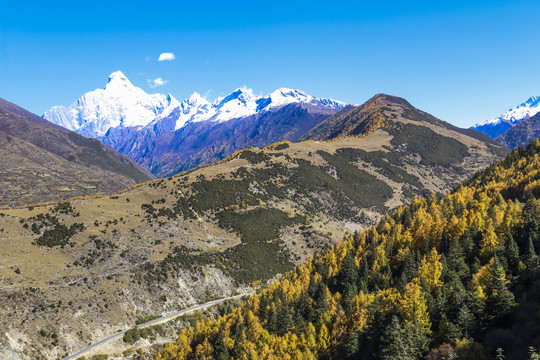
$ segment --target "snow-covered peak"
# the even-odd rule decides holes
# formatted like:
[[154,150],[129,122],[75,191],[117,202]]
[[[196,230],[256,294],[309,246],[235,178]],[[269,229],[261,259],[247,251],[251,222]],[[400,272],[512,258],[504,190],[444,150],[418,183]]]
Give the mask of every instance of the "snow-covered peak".
[[205,98],[201,96],[198,92],[194,92],[189,98],[184,101],[186,105],[198,107],[208,105],[210,104]]
[[255,114],[257,111],[257,100],[260,98],[254,95],[252,89],[242,88],[237,89],[227,96],[222,98],[218,98],[212,105],[216,113],[211,116],[212,120],[220,122],[230,120],[236,118],[248,116]]
[[190,122],[206,120],[211,109],[211,104],[197,92],[194,92],[192,95],[183,101],[178,108],[178,117],[175,124],[175,130],[182,128],[186,123]]
[[505,122],[511,125],[514,125],[540,112],[540,96],[533,96],[526,101],[522,103],[518,106],[510,109],[500,116],[496,118],[492,119],[485,120],[472,127],[474,128],[487,125],[495,125],[500,123]]
[[269,94],[269,98],[272,100],[272,104],[277,106],[297,102],[310,102],[308,101],[314,98],[310,96],[304,92],[299,90],[284,88],[280,88]]
[[523,103],[516,107],[509,110],[503,114],[500,118],[511,122],[516,123],[535,115],[536,113],[540,112],[540,96],[533,96]]
[[108,83],[112,83],[110,82],[116,83],[121,82],[119,83],[126,82],[131,84],[127,78],[124,73],[119,70],[110,74],[108,79]]
[[141,88],[135,87],[121,71],[116,71],[109,76],[108,81],[104,90],[110,95],[120,97],[127,93],[137,94],[135,96],[143,97],[147,94]]
[[342,102],[330,99],[321,98],[317,98],[307,94],[300,90],[285,88],[279,88],[267,96],[268,101],[268,105],[264,108],[268,110],[276,107],[285,105],[293,103],[302,103],[334,109],[339,109],[343,108],[346,104]]
[[252,89],[243,87],[236,89],[227,96],[221,97],[210,103],[196,92],[187,99],[183,101],[176,124],[175,129],[178,130],[190,122],[207,121],[223,122],[233,119],[250,116],[263,111],[271,111],[282,106],[295,103],[304,103],[336,110],[343,108],[346,104],[342,102],[329,99],[322,99],[311,96],[302,91],[293,89],[283,88],[278,89],[266,96],[259,96],[255,95]]
[[151,122],[167,108],[178,106],[178,102],[174,97],[161,94],[148,94],[140,88],[134,86],[121,71],[115,71],[109,77],[108,82],[105,88],[88,92],[68,107],[57,106],[46,112],[43,117],[52,122],[91,137],[97,137],[104,136],[110,128],[144,127]]

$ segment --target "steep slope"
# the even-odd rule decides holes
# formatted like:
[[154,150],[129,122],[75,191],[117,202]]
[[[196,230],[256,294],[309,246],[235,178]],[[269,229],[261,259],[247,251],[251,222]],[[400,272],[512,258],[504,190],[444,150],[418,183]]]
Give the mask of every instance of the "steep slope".
[[470,128],[483,133],[493,138],[496,138],[524,120],[529,118],[540,112],[540,96],[533,96],[523,103],[516,107],[509,110],[497,118],[483,121]]
[[230,313],[215,320],[199,319],[197,326],[181,331],[177,341],[159,352],[156,359],[244,358],[275,359],[291,358],[316,359],[413,359],[429,358],[488,359],[503,355],[505,359],[536,359],[538,352],[529,348],[540,346],[540,264],[538,254],[540,250],[540,190],[537,178],[540,164],[540,142],[536,141],[527,148],[514,152],[503,161],[483,171],[442,200],[432,197],[414,200],[410,206],[400,208],[373,227],[349,238],[298,267]]
[[522,121],[501,135],[496,138],[496,140],[505,146],[509,148],[516,148],[519,146],[523,146],[527,144],[540,136],[540,113],[533,116]]
[[52,124],[33,114],[0,98],[0,165],[2,176],[0,176],[0,206],[8,205],[12,206],[38,202],[44,202],[77,196],[82,196],[115,192],[128,186],[151,179],[151,175],[127,157],[93,139],[89,139]]

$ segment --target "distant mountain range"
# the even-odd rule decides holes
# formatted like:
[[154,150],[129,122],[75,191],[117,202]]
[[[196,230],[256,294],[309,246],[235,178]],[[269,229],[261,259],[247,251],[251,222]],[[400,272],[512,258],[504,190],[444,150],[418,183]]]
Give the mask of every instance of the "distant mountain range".
[[105,89],[97,89],[87,93],[68,107],[56,106],[42,115],[45,119],[69,129],[91,137],[101,137],[106,136],[109,129],[122,129],[131,128],[140,129],[149,125],[155,125],[164,119],[175,120],[169,130],[178,130],[190,123],[206,121],[221,122],[253,115],[259,113],[273,110],[279,107],[289,104],[299,103],[336,110],[343,108],[346,104],[342,102],[329,99],[317,98],[298,90],[282,88],[262,97],[254,95],[252,89],[238,88],[229,95],[216,99],[212,104],[196,92],[180,103],[173,95],[153,94],[148,94],[141,89],[133,85],[121,71],[116,71],[110,75]]
[[249,89],[239,89],[210,103],[196,92],[181,103],[171,95],[148,94],[133,85],[122,72],[118,71],[111,74],[105,89],[98,89],[87,93],[69,107],[57,106],[46,112],[43,117],[51,122],[90,137],[94,137],[126,154],[158,176],[168,176],[193,167],[219,160],[243,148],[264,146],[280,140],[294,141],[329,116],[345,107],[345,103],[330,99],[314,97],[298,90],[281,88],[265,96],[257,96]]
[[151,174],[126,156],[101,143],[95,139],[90,139],[51,123],[8,101],[0,99],[0,205],[16,205],[57,200],[69,197],[111,193],[132,185],[152,179]]
[[[483,133],[495,139],[521,122],[530,118],[540,112],[540,96],[533,96],[523,103],[516,107],[510,109],[497,118],[483,121],[471,127],[473,129]],[[526,144],[528,141],[520,143],[517,146]]]

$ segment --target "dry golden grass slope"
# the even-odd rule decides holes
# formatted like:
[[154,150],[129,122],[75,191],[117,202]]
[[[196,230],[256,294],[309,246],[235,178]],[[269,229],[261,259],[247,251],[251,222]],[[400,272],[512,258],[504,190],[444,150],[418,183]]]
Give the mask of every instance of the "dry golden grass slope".
[[274,278],[323,248],[342,239],[345,235],[372,223],[382,214],[409,201],[414,196],[433,191],[442,194],[480,169],[501,158],[502,148],[433,122],[407,118],[409,108],[398,103],[386,101],[378,107],[385,125],[359,137],[346,137],[327,142],[280,143],[263,150],[255,149],[243,151],[219,163],[165,179],[152,181],[126,190],[114,196],[72,200],[47,206],[0,210],[0,358],[27,359],[53,359],[76,351],[118,330],[132,327],[137,317],[148,314],[155,315],[217,296],[226,296]]

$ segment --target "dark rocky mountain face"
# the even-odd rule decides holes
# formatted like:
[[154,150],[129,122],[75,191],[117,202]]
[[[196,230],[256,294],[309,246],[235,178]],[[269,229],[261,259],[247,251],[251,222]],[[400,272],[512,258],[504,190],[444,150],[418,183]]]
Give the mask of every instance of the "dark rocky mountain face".
[[53,124],[5,100],[0,99],[0,166],[2,174],[0,181],[2,189],[0,196],[0,205],[20,205],[28,203],[51,201],[69,197],[111,193],[140,182],[150,180],[153,176],[126,156],[121,154],[96,140],[87,138]]
[[174,113],[151,126],[139,131],[132,129],[110,129],[106,136],[99,139],[104,143],[109,145],[130,157],[159,177],[169,176],[195,167],[199,165],[208,164],[222,159],[239,150],[252,147],[262,147],[283,140],[296,141],[304,134],[333,114],[335,110],[327,109],[304,104],[289,104],[272,111],[263,112],[247,117],[235,119],[223,122],[205,121],[190,123],[178,130],[174,131],[177,114]]
[[524,120],[496,138],[496,140],[505,146],[512,149],[517,147],[526,145],[527,144],[540,136],[540,113],[529,118]]

